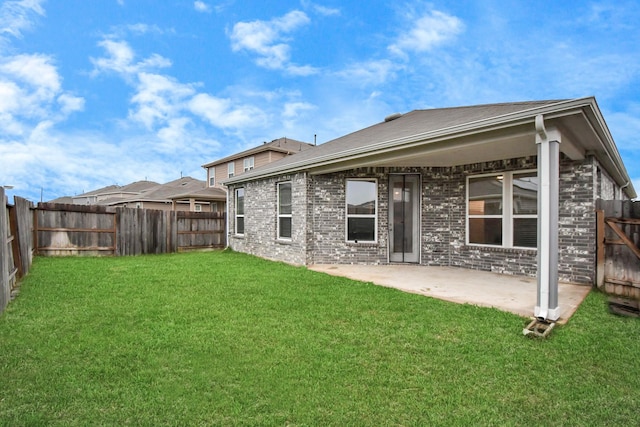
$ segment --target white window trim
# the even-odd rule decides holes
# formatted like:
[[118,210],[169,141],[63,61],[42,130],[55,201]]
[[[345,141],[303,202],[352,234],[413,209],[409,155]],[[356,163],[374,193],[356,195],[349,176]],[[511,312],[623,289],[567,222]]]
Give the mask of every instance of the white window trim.
[[210,169],[209,167],[209,187],[214,187],[215,185],[215,167],[211,167]]
[[247,172],[255,168],[254,167],[255,160],[253,156],[250,157],[246,158],[243,161],[243,166],[244,172]]
[[[235,230],[235,234],[239,236],[244,236],[246,230],[246,224],[244,220],[245,216],[244,210],[245,208],[244,204],[246,204],[246,192],[243,186],[234,190],[235,204]],[[238,215],[238,191],[243,189],[243,213]],[[243,232],[241,233],[238,232],[238,219],[239,217],[243,218]]]
[[[277,182],[277,239],[284,241],[291,241],[293,234],[293,227],[292,214],[280,214],[280,186],[284,184],[288,184],[291,186],[291,190],[293,190],[292,182],[290,181]],[[291,232],[292,236],[290,237],[282,237],[280,234],[280,218],[291,218],[292,228]],[[293,193],[292,195],[292,208],[293,206]]]
[[[379,213],[378,204],[378,182],[377,178],[348,178],[344,180],[345,190],[345,240],[347,243],[358,244],[377,244],[378,240],[378,211]],[[347,185],[348,181],[360,181],[373,182],[376,188],[375,195],[375,212],[373,215],[369,214],[348,214],[348,204]],[[370,218],[374,217],[374,240],[370,241],[363,241],[349,240],[348,233],[349,235],[348,222],[349,218]]]
[[232,178],[234,176],[235,172],[235,163],[233,162],[229,162],[227,165],[227,172],[228,178]]
[[[522,215],[513,214],[513,176],[523,174],[532,173],[536,173],[537,169],[522,170],[473,175],[467,176],[466,181],[466,207],[465,211],[466,223],[466,245],[472,246],[494,248],[502,248],[532,250],[537,250],[537,248],[531,247],[513,246],[513,223],[514,218],[536,218],[539,216],[530,214]],[[503,176],[503,191],[502,198],[503,204],[502,215],[469,215],[469,181],[476,178],[492,177],[493,176]],[[469,222],[470,218],[502,218],[502,245],[495,245],[472,243],[469,240],[470,223]]]

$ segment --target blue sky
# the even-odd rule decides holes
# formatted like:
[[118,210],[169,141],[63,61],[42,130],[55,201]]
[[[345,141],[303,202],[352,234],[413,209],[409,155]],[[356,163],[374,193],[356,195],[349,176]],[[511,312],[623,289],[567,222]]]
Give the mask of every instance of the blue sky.
[[14,185],[9,192],[36,201],[77,194],[112,184],[124,184],[144,179],[166,183],[183,175],[205,180],[202,164],[283,136],[304,141],[321,143],[380,121],[391,113],[419,109],[503,102],[595,96],[636,187],[640,190],[640,1],[533,1],[523,0],[401,1],[319,0],[315,1],[191,0],[25,0],[0,2],[0,185]]

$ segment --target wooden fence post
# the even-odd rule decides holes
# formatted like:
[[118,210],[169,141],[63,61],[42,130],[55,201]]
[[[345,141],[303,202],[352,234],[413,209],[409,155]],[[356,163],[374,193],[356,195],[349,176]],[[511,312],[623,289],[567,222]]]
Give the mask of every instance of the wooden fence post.
[[8,242],[8,235],[7,200],[5,194],[4,188],[0,186],[0,313],[4,311],[9,301],[10,297],[9,263]]

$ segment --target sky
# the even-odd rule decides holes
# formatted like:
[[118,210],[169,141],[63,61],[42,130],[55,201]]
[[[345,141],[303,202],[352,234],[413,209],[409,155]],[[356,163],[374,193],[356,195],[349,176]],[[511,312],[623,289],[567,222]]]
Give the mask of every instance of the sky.
[[0,2],[0,186],[14,186],[8,193],[36,201],[79,194],[113,184],[123,185],[145,179],[162,183],[186,176],[206,180],[203,164],[281,137],[319,144],[379,122],[392,113],[422,109],[504,102],[575,98],[595,96],[637,191],[640,183],[640,0],[575,1],[571,0],[469,0],[451,1],[303,0],[299,1],[209,0],[8,0]]

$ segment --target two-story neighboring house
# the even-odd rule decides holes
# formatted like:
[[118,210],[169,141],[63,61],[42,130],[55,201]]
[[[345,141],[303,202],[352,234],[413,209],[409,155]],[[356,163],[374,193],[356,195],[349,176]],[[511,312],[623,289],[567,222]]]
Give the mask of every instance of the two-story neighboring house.
[[226,157],[203,165],[201,166],[207,170],[207,181],[209,187],[223,188],[222,181],[232,177],[240,175],[253,169],[281,159],[290,155],[305,151],[313,147],[315,145],[283,137],[269,142],[265,142],[261,145]]

